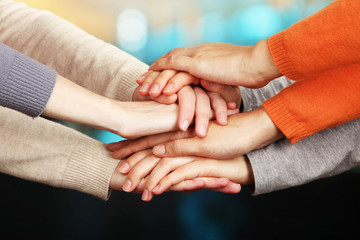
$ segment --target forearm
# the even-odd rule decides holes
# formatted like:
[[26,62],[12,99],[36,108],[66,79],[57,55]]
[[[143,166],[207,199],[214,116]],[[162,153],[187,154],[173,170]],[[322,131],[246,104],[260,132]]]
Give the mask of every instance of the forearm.
[[136,79],[148,69],[147,65],[114,46],[104,42],[90,35],[68,22],[46,11],[35,10],[28,7],[22,3],[16,3],[12,1],[4,0],[0,2],[0,41],[28,56],[53,68],[61,75],[94,92],[102,95],[122,101],[131,101],[134,90],[137,86]]
[[327,71],[357,63],[360,61],[360,57],[357,53],[360,47],[360,41],[358,35],[360,28],[360,17],[359,12],[360,6],[360,2],[356,0],[337,0],[313,15],[304,19],[293,25],[289,28],[273,36],[269,40],[269,49],[275,64],[283,75],[294,80],[298,80],[317,75]]
[[13,109],[33,117],[39,116],[43,111],[53,89],[56,79],[56,72],[52,69],[21,54],[15,50],[1,43],[0,44],[0,59],[1,63],[0,70],[0,105],[9,108]]
[[[253,171],[255,182],[254,194],[260,194],[303,184],[317,179],[326,177],[343,172],[359,164],[360,160],[360,147],[359,130],[360,120],[353,121],[334,128],[325,130],[318,133],[292,145],[286,140],[282,140],[272,144],[263,149],[256,150],[247,154]],[[259,89],[253,89],[241,88],[244,111],[250,111],[257,108],[263,101],[274,96],[294,82],[282,77],[271,82],[263,88]]]
[[92,92],[82,87],[59,75],[52,93],[44,111],[43,115],[61,120],[79,123],[91,126],[100,129],[109,131],[127,138],[131,138],[177,130],[178,106],[175,104],[167,105],[154,102],[122,102],[111,99]]
[[55,86],[44,111],[42,115],[58,119],[88,125],[93,127],[117,133],[119,132],[117,128],[122,125],[122,118],[117,119],[117,122],[111,121],[118,116],[123,116],[126,114],[121,106],[122,103],[119,102],[119,107],[115,108],[117,102],[92,92],[82,87],[59,75],[58,74]]
[[298,82],[284,90],[269,100],[265,101],[263,105],[269,115],[278,128],[282,131],[291,142],[294,143],[323,129],[329,128],[352,120],[360,117],[359,102],[360,104],[360,83],[358,80],[360,76],[359,71],[360,64],[357,64],[332,71],[313,78]]
[[[17,177],[58,187],[73,189],[93,195],[106,200],[109,196],[109,183],[112,175],[119,161],[113,159],[103,144],[82,134],[64,126],[44,119],[40,117],[34,120],[24,115],[8,109],[0,108],[1,133],[0,138],[2,143],[0,146],[0,171]],[[21,151],[18,150],[21,145]]]
[[247,155],[250,161],[254,176],[255,182],[253,193],[257,195],[304,184],[318,179],[336,175],[352,168],[360,164],[360,155],[356,154],[360,149],[360,120],[353,121],[334,128],[325,130],[303,140],[293,145],[291,145],[288,141],[284,140],[272,144],[265,148],[251,152]]

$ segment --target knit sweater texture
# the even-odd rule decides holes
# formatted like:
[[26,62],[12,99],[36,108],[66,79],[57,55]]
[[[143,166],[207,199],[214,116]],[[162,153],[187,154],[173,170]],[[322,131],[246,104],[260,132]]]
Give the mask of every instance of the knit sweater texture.
[[[50,84],[57,73],[98,94],[121,101],[131,101],[134,90],[137,86],[136,79],[147,70],[148,66],[127,53],[112,45],[96,38],[63,19],[58,17],[47,11],[42,11],[30,8],[23,3],[15,2],[8,0],[0,0],[0,42],[17,51],[2,47],[2,54],[7,55],[3,59],[13,59],[13,62],[9,61],[2,66],[2,70],[13,69],[21,70],[15,74],[26,71],[26,76],[16,76],[15,82],[7,82],[6,77],[1,80],[1,84],[17,86],[26,83],[28,88],[35,88],[22,98],[19,89],[27,89],[15,87],[16,94],[10,98],[21,99],[14,109],[26,102],[34,104],[34,99],[41,98],[41,103],[34,109],[26,107],[24,112],[34,116],[40,114],[51,90]],[[58,187],[74,189],[106,200],[110,195],[109,184],[112,175],[119,161],[111,157],[104,144],[72,129],[40,117],[33,119],[23,114],[8,108],[0,108],[0,143],[0,171],[13,176]],[[22,54],[41,63],[42,65],[20,55]],[[48,82],[50,87],[42,89]],[[4,94],[11,92],[5,89]]]
[[360,40],[359,36],[360,28],[360,0],[337,0],[315,14],[295,24],[289,28],[273,36],[269,40],[268,46],[273,59],[280,72],[288,78],[297,82],[264,103],[263,106],[273,121],[292,143],[296,142],[323,129],[333,127],[360,117],[360,57],[358,53],[360,49]]
[[0,105],[17,110],[32,117],[38,117],[43,111],[54,87],[56,79],[56,71],[20,53],[1,43],[0,44]]

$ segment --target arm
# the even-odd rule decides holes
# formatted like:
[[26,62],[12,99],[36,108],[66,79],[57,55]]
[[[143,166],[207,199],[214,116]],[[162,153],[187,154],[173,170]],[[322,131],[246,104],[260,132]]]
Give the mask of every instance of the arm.
[[131,101],[133,96],[134,91],[137,87],[136,80],[140,75],[147,71],[148,66],[135,58],[116,47],[112,45],[95,38],[72,24],[46,11],[42,11],[30,8],[23,3],[15,2],[8,0],[2,0],[0,3],[0,41],[37,61],[55,69],[59,74],[92,91],[98,94],[122,101]]
[[[330,129],[324,130],[297,143],[292,145],[286,140],[279,141],[270,145],[265,148],[250,152],[247,156],[250,162],[254,176],[254,184],[252,190],[254,194],[260,194],[304,184],[318,179],[327,177],[338,174],[354,167],[360,164],[359,145],[360,141],[359,120],[355,120],[350,122]],[[249,111],[259,106],[262,102],[276,94],[293,83],[285,78],[281,78],[271,82],[268,86],[263,88],[254,90],[252,89],[242,88],[242,100],[244,104],[244,110]]]
[[305,184],[309,182],[339,174],[360,165],[360,156],[355,152],[359,152],[360,134],[360,120],[357,120],[329,129],[322,131],[299,142],[292,145],[288,142],[283,140],[272,144],[265,148],[254,151],[247,154],[253,170],[255,186],[252,190],[255,195],[260,194]]
[[360,57],[357,53],[360,47],[360,41],[357,34],[360,30],[359,17],[360,2],[356,0],[338,0],[333,2],[326,7],[314,14],[296,23],[289,28],[271,37],[268,44],[269,50],[275,64],[281,73],[290,79],[297,80],[315,76],[334,69],[351,65],[360,62]]
[[[43,115],[58,119],[84,124],[100,129],[109,131],[127,138],[133,138],[141,136],[155,134],[170,131],[177,129],[178,107],[176,104],[168,105],[161,104],[154,102],[122,102],[107,98],[92,92],[58,75],[54,89],[43,113]],[[152,113],[156,110],[156,114]]]
[[[40,118],[32,119],[22,114],[8,109],[0,108],[0,120],[1,132],[0,137],[2,143],[0,147],[0,172],[25,179],[42,183],[58,187],[68,188],[84,192],[98,197],[103,199],[107,199],[109,195],[109,183],[112,175],[119,161],[113,159],[105,149],[104,144],[62,125]],[[21,151],[18,150],[21,145]]]
[[42,113],[54,87],[57,73],[52,69],[33,60],[25,56],[1,43],[0,44],[0,105],[19,111],[32,117],[37,117]]
[[[149,178],[145,184],[145,189],[151,189],[153,194],[160,194],[168,187],[182,180],[196,176],[217,176],[226,177],[233,181],[242,184],[250,184],[250,188],[255,195],[270,192],[303,184],[322,178],[329,177],[341,173],[354,167],[360,165],[360,120],[358,119],[334,128],[322,131],[302,141],[292,145],[286,140],[279,141],[270,145],[265,148],[254,151],[247,154],[247,158],[237,158],[230,160],[224,160],[204,159],[193,157],[186,157],[174,159],[162,159],[154,169]],[[245,111],[250,111],[262,104],[260,103],[275,94],[283,88],[293,83],[285,78],[282,78],[272,82],[264,88],[256,90],[242,88],[242,93]],[[132,170],[129,174],[128,178],[134,178],[138,173]],[[153,195],[146,194],[148,201]],[[132,166],[132,159],[129,159],[129,165]]]
[[346,67],[337,69],[318,76],[303,81],[299,81],[282,91],[277,95],[270,99],[264,102],[263,106],[266,111],[274,123],[292,143],[296,142],[323,129],[329,128],[352,120],[360,117],[360,95],[358,94],[360,90],[359,72],[360,64],[356,64]]

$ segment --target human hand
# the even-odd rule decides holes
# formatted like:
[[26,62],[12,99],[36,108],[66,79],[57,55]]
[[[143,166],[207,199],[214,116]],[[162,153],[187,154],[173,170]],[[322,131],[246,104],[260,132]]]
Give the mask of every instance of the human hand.
[[[122,191],[124,187],[127,191],[131,191],[136,193],[140,193],[144,191],[144,184],[149,176],[145,176],[144,178],[134,180],[135,185],[132,184],[132,182],[125,187],[124,184],[126,182],[127,176],[123,174],[129,172],[130,168],[127,169],[127,170],[122,167],[129,163],[138,168],[138,173],[149,172],[145,165],[150,165],[148,164],[140,164],[138,167],[133,160],[140,160],[139,155],[143,156],[148,160],[152,160],[153,156],[150,151],[142,151],[135,155],[125,164],[125,161],[120,161],[110,180],[110,189]],[[239,185],[229,181],[230,180],[226,178],[208,177],[198,177],[200,178],[188,179],[173,185],[167,190],[171,191],[190,192],[201,190],[204,189],[209,189],[225,193],[236,193],[241,190]],[[123,173],[119,172],[120,169]],[[130,190],[128,188],[130,185]]]
[[[240,184],[248,184],[253,182],[252,170],[250,164],[245,157],[239,157],[235,159],[227,160],[217,160],[198,157],[158,158],[152,154],[150,150],[145,150],[135,154],[120,164],[119,169],[122,173],[127,175],[123,189],[128,192],[133,191],[138,191],[140,184],[143,191],[142,200],[149,201],[153,195],[153,190],[157,194],[162,193],[168,189],[185,181],[190,179],[198,181],[203,178],[216,178],[221,182],[228,182],[227,188],[213,188],[212,190],[228,193],[238,193],[241,189]],[[158,184],[161,180],[161,186]],[[175,172],[174,176],[171,172]]]
[[[248,160],[244,155],[236,158],[225,160],[221,160],[198,157],[163,158],[152,171],[148,178],[146,179],[143,187],[144,189],[142,197],[143,201],[151,201],[153,194],[157,195],[161,194],[169,188],[182,182],[187,179],[191,179],[203,177],[216,177],[229,179],[234,185],[234,193],[238,193],[241,189],[241,185],[249,185],[254,183],[254,177],[250,162]],[[184,162],[188,162],[185,165]]]
[[136,152],[153,147],[153,153],[160,157],[193,156],[200,156],[219,159],[228,159],[248,153],[249,151],[261,148],[283,137],[283,135],[280,131],[273,123],[264,109],[261,107],[250,112],[236,114],[229,117],[229,121],[226,126],[222,126],[210,121],[207,137],[201,138],[197,137],[192,129],[186,132],[178,131],[151,136],[132,141],[131,140],[114,143],[107,145],[107,149],[113,152],[113,157],[122,159]]
[[223,84],[256,88],[264,86],[270,81],[282,75],[277,68],[273,61],[268,49],[267,40],[261,40],[254,46],[241,46],[225,43],[206,43],[196,47],[183,47],[174,49],[160,58],[151,65],[150,70],[157,71],[168,69],[187,72],[200,79],[205,79],[214,82]]
[[[213,83],[203,80],[200,81],[187,73],[170,70],[166,70],[161,72],[156,72],[150,71],[141,76],[137,82],[142,86],[135,93],[141,97],[137,97],[137,99],[146,98],[151,98],[159,102],[167,104],[166,101],[171,97],[178,95],[179,108],[179,118],[178,123],[179,129],[186,131],[195,116],[195,131],[198,136],[202,137],[206,135],[207,127],[212,110],[214,111],[217,122],[221,125],[227,125],[227,116],[238,112],[241,101],[240,89],[236,87]],[[188,84],[201,84],[208,92],[196,86],[192,88]],[[163,92],[164,87],[167,82],[169,82],[168,86],[172,86],[171,88]]]

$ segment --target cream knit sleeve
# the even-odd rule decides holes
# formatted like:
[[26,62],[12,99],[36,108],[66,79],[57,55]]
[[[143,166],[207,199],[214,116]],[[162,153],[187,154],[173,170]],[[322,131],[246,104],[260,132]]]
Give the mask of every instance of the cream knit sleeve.
[[148,69],[148,66],[127,53],[112,45],[96,38],[63,19],[47,11],[34,10],[23,3],[14,2],[10,0],[0,0],[0,41],[26,55],[40,62],[53,68],[61,75],[90,90],[101,95],[116,99],[122,101],[131,101],[133,93],[137,85],[135,80]]
[[110,153],[106,150],[104,144],[72,129],[45,119],[40,117],[33,119],[21,113],[5,108],[0,108],[0,147],[0,172],[28,180],[34,181],[58,187],[74,189],[83,192],[105,199],[109,198],[109,185],[110,179],[119,161],[112,158]]
[[[131,101],[133,92],[137,85],[135,81],[138,76],[147,70],[147,65],[110,44],[106,43],[91,36],[70,23],[46,11],[41,11],[29,8],[24,3],[18,3],[8,0],[0,0],[0,41],[26,55],[53,68],[60,74],[88,89],[99,94],[122,101]],[[0,171],[18,177],[55,186],[74,189],[105,199],[109,197],[109,183],[112,175],[119,161],[112,158],[103,144],[71,129],[39,117],[35,120],[12,110],[0,108],[0,142]]]

